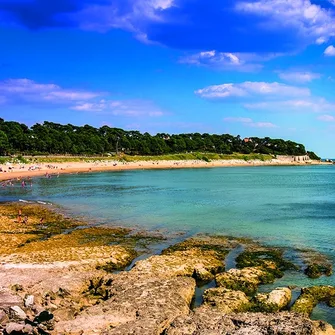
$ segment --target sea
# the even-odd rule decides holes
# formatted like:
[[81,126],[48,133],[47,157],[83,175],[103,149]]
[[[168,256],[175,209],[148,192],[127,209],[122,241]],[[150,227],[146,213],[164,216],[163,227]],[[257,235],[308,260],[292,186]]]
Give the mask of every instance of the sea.
[[[34,178],[32,187],[8,187],[0,190],[0,201],[39,201],[58,206],[68,215],[83,218],[94,224],[114,225],[133,228],[142,231],[159,232],[167,236],[177,236],[181,239],[199,233],[217,234],[241,237],[249,237],[267,245],[284,247],[289,257],[293,257],[296,250],[309,249],[322,253],[328,257],[335,267],[335,165],[305,166],[264,166],[152,170],[142,170],[63,175],[47,178]],[[298,295],[301,287],[317,285],[335,285],[335,276],[308,279],[302,272],[291,271],[274,283],[260,288],[265,291],[280,286],[295,285],[294,294]],[[324,319],[335,325],[335,310],[320,303],[314,310],[312,317]]]

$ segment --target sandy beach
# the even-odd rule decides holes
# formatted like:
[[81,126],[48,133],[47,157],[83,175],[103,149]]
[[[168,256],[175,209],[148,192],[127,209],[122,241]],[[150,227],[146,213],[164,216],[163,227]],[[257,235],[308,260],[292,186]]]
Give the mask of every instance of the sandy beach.
[[255,166],[291,166],[311,164],[316,165],[323,164],[318,161],[299,162],[293,161],[273,159],[264,161],[260,160],[249,160],[249,161],[234,159],[236,160],[217,160],[209,162],[198,160],[174,160],[166,161],[162,160],[152,161],[139,161],[133,162],[107,161],[77,162],[25,164],[0,165],[2,172],[0,172],[0,181],[15,179],[23,179],[46,175],[70,174],[94,172],[131,170],[146,169],[165,169],[190,168],[232,167]]

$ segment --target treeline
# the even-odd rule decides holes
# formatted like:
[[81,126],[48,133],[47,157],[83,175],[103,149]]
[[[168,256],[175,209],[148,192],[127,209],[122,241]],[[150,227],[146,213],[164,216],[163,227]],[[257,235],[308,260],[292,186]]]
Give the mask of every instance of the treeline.
[[[64,125],[51,122],[37,123],[30,128],[26,125],[11,121],[5,121],[0,118],[0,155],[27,154],[31,155],[50,154],[97,155],[125,153],[131,155],[156,155],[191,152],[208,152],[224,154],[230,154],[235,152],[244,154],[255,153],[279,155],[306,155],[306,151],[304,145],[290,141],[278,139],[252,137],[244,140],[239,136],[233,136],[228,134],[216,135],[192,133],[173,135],[165,133],[159,133],[153,136],[147,132],[143,134],[138,131],[126,131],[122,129],[105,126],[97,128],[88,125],[82,126],[75,126],[70,124]],[[309,153],[311,158],[319,158],[313,153]]]

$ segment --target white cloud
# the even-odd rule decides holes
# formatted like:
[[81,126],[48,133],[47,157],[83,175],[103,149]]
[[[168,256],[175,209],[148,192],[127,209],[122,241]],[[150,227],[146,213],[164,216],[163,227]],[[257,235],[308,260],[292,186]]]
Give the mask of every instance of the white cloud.
[[254,122],[251,118],[237,117],[227,117],[223,119],[226,122],[231,122],[240,123],[246,126],[256,128],[275,128],[279,127],[270,122]]
[[73,89],[66,89],[54,84],[48,84],[38,83],[29,79],[9,79],[0,82],[0,104],[17,105],[28,105],[39,106],[49,108],[67,108],[71,110],[123,116],[134,117],[146,116],[153,117],[162,116],[164,113],[153,102],[145,100],[120,100],[108,99],[109,94],[106,92],[95,92]]
[[29,102],[48,102],[58,104],[64,103],[69,101],[88,100],[101,96],[102,93],[79,90],[66,89],[54,84],[44,84],[36,83],[35,81],[23,78],[25,79],[11,79],[0,81],[0,94],[4,95],[7,101],[15,102],[19,100]]
[[316,118],[318,119],[318,120],[326,122],[333,122],[335,121],[335,117],[330,115],[324,114],[326,115],[322,115]]
[[252,72],[261,70],[263,67],[262,62],[268,61],[272,59],[277,57],[282,56],[282,54],[276,53],[259,54],[251,53],[232,53],[220,52],[213,50],[209,51],[205,51],[190,55],[186,56],[180,58],[180,63],[195,65],[200,66],[205,66],[220,70],[227,70],[247,72]]
[[78,23],[82,29],[105,32],[111,29],[124,29],[133,32],[140,41],[147,43],[151,43],[143,28],[148,23],[161,22],[165,22],[163,15],[164,12],[175,5],[173,0],[133,0],[126,11],[120,10],[120,4],[116,1],[110,3],[112,4],[91,5],[78,12],[73,15],[73,19],[78,22]]
[[244,83],[235,84],[231,83],[219,85],[215,85],[211,86],[201,89],[195,91],[195,94],[202,98],[211,99],[224,99],[232,97],[238,97],[253,98],[258,97],[268,98],[285,97],[306,96],[310,96],[310,91],[308,88],[304,88],[293,86],[288,85],[276,82],[269,83],[267,82],[242,82]]
[[329,102],[322,98],[313,97],[306,99],[282,100],[262,102],[248,103],[243,105],[246,109],[259,110],[273,111],[278,112],[288,111],[301,112],[305,113],[308,112],[314,112],[318,113],[323,112],[331,112],[335,111],[335,104]]
[[138,117],[142,116],[157,117],[162,116],[164,113],[150,101],[140,100],[101,100],[98,102],[88,102],[76,105],[71,107],[70,109],[78,111],[90,112],[94,112],[100,114],[119,116]]
[[316,44],[320,45],[326,43],[328,40],[329,39],[324,37],[320,37],[316,39]]
[[236,7],[237,11],[249,13],[266,18],[268,20],[264,24],[265,28],[271,29],[284,28],[294,28],[300,34],[301,38],[312,41],[316,43],[324,43],[326,40],[335,35],[335,22],[331,12],[328,10],[316,4],[312,4],[310,0],[260,0],[256,1],[241,1],[237,2]]
[[334,46],[331,45],[329,46],[325,49],[324,54],[326,56],[335,56],[335,50]]
[[288,71],[286,72],[279,72],[279,77],[283,80],[291,82],[302,83],[306,83],[310,82],[315,79],[318,79],[322,76],[318,73],[315,73],[306,71],[304,72],[294,71],[290,72]]

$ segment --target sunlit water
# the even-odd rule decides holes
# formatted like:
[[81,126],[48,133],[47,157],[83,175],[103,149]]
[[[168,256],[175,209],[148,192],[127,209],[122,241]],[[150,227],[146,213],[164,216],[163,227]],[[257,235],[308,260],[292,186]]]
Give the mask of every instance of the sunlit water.
[[[329,256],[335,262],[335,166],[303,166],[301,167],[254,167],[162,170],[145,170],[67,175],[56,177],[35,179],[32,187],[22,188],[18,186],[12,188],[8,187],[0,190],[0,200],[42,200],[63,206],[69,214],[83,216],[96,223],[114,224],[148,230],[160,230],[167,233],[183,232],[190,234],[201,232],[250,237],[267,244],[293,248],[312,248]],[[276,282],[274,286],[293,284],[300,286],[324,284],[335,285],[335,276],[321,278],[317,280],[310,280],[301,274],[287,274],[283,279]],[[335,324],[335,312],[322,306],[315,312]]]

